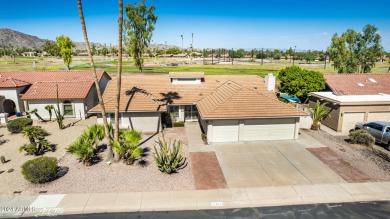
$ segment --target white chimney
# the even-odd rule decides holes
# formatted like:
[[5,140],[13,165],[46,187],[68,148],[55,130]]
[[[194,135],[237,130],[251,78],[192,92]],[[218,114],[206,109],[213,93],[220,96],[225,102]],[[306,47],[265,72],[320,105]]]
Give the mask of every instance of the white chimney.
[[266,87],[268,91],[273,91],[273,92],[275,91],[276,81],[275,75],[274,77],[272,73],[269,73],[265,78],[264,80],[265,82]]

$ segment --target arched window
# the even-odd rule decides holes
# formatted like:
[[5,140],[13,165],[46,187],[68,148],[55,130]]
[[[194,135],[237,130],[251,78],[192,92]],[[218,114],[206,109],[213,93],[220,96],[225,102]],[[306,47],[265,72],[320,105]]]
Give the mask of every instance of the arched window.
[[67,100],[63,102],[63,108],[64,116],[73,116],[74,114],[73,109],[73,105],[71,101]]

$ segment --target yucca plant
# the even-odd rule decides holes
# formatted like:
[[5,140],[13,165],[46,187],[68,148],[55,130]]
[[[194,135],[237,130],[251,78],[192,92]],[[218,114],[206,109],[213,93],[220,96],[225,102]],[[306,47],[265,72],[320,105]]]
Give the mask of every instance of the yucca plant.
[[41,128],[37,126],[28,126],[23,128],[22,133],[25,137],[29,138],[30,143],[28,144],[24,144],[19,148],[19,152],[26,151],[28,155],[39,155],[43,154],[47,151],[52,150],[52,148],[50,142],[45,139],[44,136],[46,135],[46,131],[45,131]]
[[94,150],[87,137],[82,135],[78,138],[70,145],[66,148],[66,151],[79,157],[79,158],[83,163],[84,165],[88,166],[92,164],[92,160],[95,154],[94,155]]
[[54,106],[52,105],[46,105],[45,108],[49,113],[49,118],[50,122],[52,118],[52,111],[54,108]]
[[186,159],[182,154],[182,142],[180,141],[174,140],[172,144],[171,140],[168,141],[170,142],[166,142],[164,135],[163,133],[161,139],[159,138],[156,142],[159,146],[159,150],[157,150],[156,145],[154,145],[154,149],[155,151],[153,155],[154,158],[158,168],[161,172],[165,172],[169,174],[174,173],[178,170],[182,168],[186,165]]
[[314,109],[311,108],[310,111],[312,112],[313,120],[311,127],[312,130],[319,130],[320,126],[320,122],[325,118],[329,116],[330,118],[331,116],[329,115],[330,111],[331,110],[326,109],[327,102],[325,102],[321,104],[320,101],[317,100],[316,105]]

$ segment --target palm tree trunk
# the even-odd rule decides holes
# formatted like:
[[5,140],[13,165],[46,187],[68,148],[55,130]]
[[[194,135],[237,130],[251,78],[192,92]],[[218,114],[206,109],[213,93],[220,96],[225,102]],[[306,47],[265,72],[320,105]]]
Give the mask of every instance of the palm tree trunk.
[[100,106],[102,115],[104,128],[105,132],[105,137],[107,140],[108,157],[111,161],[112,157],[112,151],[113,151],[111,143],[111,138],[107,120],[106,113],[102,96],[102,92],[101,92],[95,66],[90,46],[86,29],[85,21],[83,13],[82,5],[81,0],[77,0],[78,10],[83,33],[86,46],[90,61],[91,65],[92,70],[93,68],[94,77],[94,81],[96,88]]
[[[123,22],[123,2],[122,0],[118,0],[119,13],[118,24],[118,59],[117,74],[118,72],[117,79],[116,99],[115,112],[115,124],[114,137],[114,141],[120,142],[119,141],[119,109],[120,99],[121,85],[122,65],[122,42]],[[120,158],[119,154],[115,149],[114,160],[117,162]]]

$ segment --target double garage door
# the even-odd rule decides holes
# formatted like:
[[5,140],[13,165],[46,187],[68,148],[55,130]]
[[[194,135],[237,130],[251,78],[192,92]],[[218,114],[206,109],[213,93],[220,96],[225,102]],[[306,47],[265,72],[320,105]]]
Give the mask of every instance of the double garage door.
[[295,118],[277,118],[273,119],[255,119],[241,120],[241,126],[239,120],[213,120],[212,142],[230,142],[245,141],[268,140],[277,140],[294,139],[296,126]]
[[[354,128],[356,123],[366,121],[364,120],[365,114],[365,112],[344,112],[343,115],[342,132],[347,132]],[[390,123],[390,112],[369,112],[367,116],[367,122],[376,121],[389,121]]]

